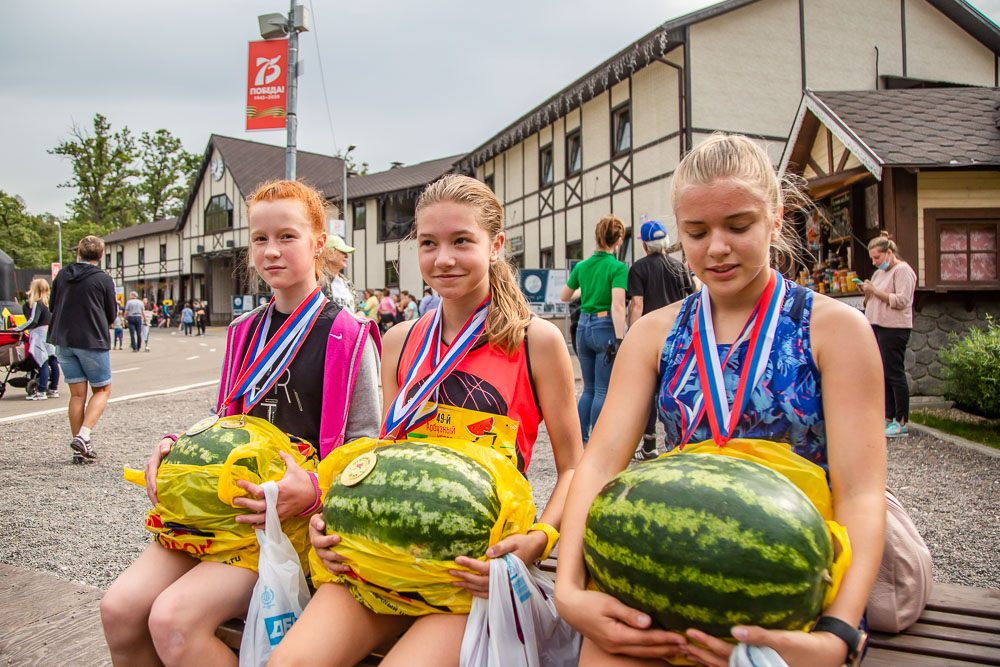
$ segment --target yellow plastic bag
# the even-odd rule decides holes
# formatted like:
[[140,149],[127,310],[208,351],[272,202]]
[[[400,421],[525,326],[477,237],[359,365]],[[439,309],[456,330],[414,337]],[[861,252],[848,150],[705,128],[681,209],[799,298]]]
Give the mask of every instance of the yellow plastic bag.
[[[254,528],[249,524],[237,523],[234,517],[249,513],[246,508],[233,506],[232,499],[250,495],[235,483],[242,479],[258,484],[270,480],[279,481],[285,474],[285,464],[278,454],[283,451],[291,455],[302,468],[308,471],[316,471],[315,449],[307,443],[294,442],[284,433],[265,420],[247,416],[223,418],[220,422],[243,422],[251,440],[232,449],[224,463],[205,465],[162,463],[157,473],[157,505],[147,514],[145,526],[165,548],[184,551],[202,560],[226,563],[256,571],[259,549]],[[292,517],[282,522],[282,528],[299,554],[304,569],[307,561],[308,541],[308,517]],[[124,479],[145,487],[144,472],[125,467]]]
[[719,447],[712,439],[673,449],[661,456],[688,454],[710,454],[728,456],[754,462],[781,473],[800,489],[810,499],[825,521],[835,542],[840,544],[840,552],[836,556],[831,568],[832,582],[825,595],[822,607],[826,609],[836,597],[842,580],[850,564],[852,555],[849,537],[845,528],[833,520],[833,503],[825,471],[818,465],[795,453],[789,444],[757,439],[730,439],[725,446]]
[[[409,554],[355,535],[340,534],[341,541],[334,549],[352,569],[352,575],[337,575],[328,571],[313,549],[309,550],[309,562],[314,586],[330,582],[345,584],[359,602],[377,613],[408,615],[423,615],[431,613],[469,613],[473,596],[463,589],[451,585],[455,578],[448,573],[448,569],[461,569],[452,561],[417,559]],[[459,439],[447,438],[428,438],[419,440],[450,448],[471,458],[484,466],[494,479],[500,501],[500,512],[490,534],[489,545],[494,544],[511,535],[525,533],[534,522],[535,510],[530,484],[505,456],[486,447]],[[319,465],[319,481],[324,493],[334,484],[339,484],[340,475],[346,467],[362,454],[398,443],[365,438],[353,441],[331,452]],[[486,561],[485,555],[469,555]]]
[[435,417],[405,435],[407,440],[439,442],[442,438],[462,440],[488,447],[506,456],[516,467],[520,467],[517,445],[517,437],[519,422],[502,415],[495,415],[469,409],[439,404]]

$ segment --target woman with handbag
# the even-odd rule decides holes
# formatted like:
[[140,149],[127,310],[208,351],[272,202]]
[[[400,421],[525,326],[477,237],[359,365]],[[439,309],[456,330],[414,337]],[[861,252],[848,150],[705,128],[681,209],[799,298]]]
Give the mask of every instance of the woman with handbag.
[[[692,628],[681,634],[651,627],[651,618],[602,593],[587,589],[582,550],[584,523],[594,497],[613,475],[627,467],[653,401],[636,398],[654,395],[668,450],[692,442],[749,437],[788,443],[796,454],[825,468],[832,486],[836,521],[848,529],[854,558],[818,632],[792,632],[741,626],[732,628],[732,637],[743,643],[773,647],[789,665],[842,665],[848,659],[857,659],[864,636],[858,629],[881,559],[884,519],[885,440],[881,426],[881,372],[875,340],[859,312],[788,281],[771,267],[776,255],[791,249],[784,237],[783,213],[794,201],[795,190],[784,189],[763,149],[745,137],[718,134],[696,147],[675,170],[671,196],[685,256],[703,291],[641,318],[627,336],[618,355],[604,411],[577,472],[567,500],[557,578],[556,603],[561,615],[584,635],[580,665],[658,665],[663,657],[682,657],[702,665],[726,665],[733,645]],[[744,398],[743,405],[732,405],[733,420],[724,423],[714,411],[699,412],[699,400],[729,407],[735,395]],[[760,373],[749,378],[750,358],[764,360]]]

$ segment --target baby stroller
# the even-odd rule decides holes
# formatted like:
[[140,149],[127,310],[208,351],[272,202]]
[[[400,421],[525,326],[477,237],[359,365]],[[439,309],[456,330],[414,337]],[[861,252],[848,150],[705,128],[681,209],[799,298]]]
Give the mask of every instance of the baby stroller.
[[[26,333],[12,330],[0,330],[0,369],[6,367],[5,375],[0,385],[0,399],[5,394],[8,383],[15,387],[24,388],[27,394],[32,395],[37,390],[39,366],[28,352],[28,337]],[[10,377],[15,373],[25,375],[18,377]]]

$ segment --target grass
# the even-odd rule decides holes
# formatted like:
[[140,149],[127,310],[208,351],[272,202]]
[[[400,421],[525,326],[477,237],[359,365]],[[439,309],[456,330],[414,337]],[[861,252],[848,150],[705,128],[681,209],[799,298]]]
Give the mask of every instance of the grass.
[[1000,449],[1000,430],[996,425],[988,423],[976,423],[956,420],[939,416],[922,411],[914,411],[911,415],[911,421],[931,427],[962,438]]

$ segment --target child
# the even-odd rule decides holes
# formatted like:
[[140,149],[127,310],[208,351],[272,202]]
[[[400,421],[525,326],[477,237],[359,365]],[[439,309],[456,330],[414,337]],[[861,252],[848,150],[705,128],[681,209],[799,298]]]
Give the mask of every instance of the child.
[[[883,542],[885,454],[882,414],[881,366],[871,329],[858,311],[792,283],[771,269],[772,251],[790,248],[783,237],[784,194],[765,151],[744,137],[717,135],[695,148],[675,170],[671,196],[681,241],[689,266],[704,286],[702,292],[640,318],[628,334],[617,358],[603,412],[577,473],[567,501],[556,586],[556,603],[561,615],[584,635],[580,665],[663,665],[659,658],[681,655],[701,665],[725,665],[733,645],[693,629],[684,635],[650,628],[651,618],[602,593],[587,590],[582,545],[585,520],[593,498],[610,478],[627,466],[655,395],[668,449],[691,442],[734,437],[757,438],[789,443],[797,454],[826,468],[832,487],[836,521],[848,529],[854,557],[834,602],[822,614],[842,620],[850,630],[859,626],[880,562]],[[829,632],[770,631],[755,627],[734,627],[732,636],[745,643],[771,646],[791,665],[844,664],[848,642]],[[741,417],[730,433],[726,424],[690,416],[698,395],[710,391],[729,404],[735,392],[742,362],[754,351],[768,361],[761,382],[744,381],[748,408],[732,407]],[[766,336],[752,336],[744,347],[744,326],[756,315],[755,306],[771,294],[780,304],[772,347],[767,351]],[[737,352],[722,367],[721,377],[705,364],[686,375],[677,371],[691,351],[694,321],[715,325],[699,324],[702,358],[710,358],[714,345],[721,360],[735,344]]]
[[[421,340],[439,341],[447,362],[445,346],[468,335],[467,353],[438,387],[440,403],[503,415],[519,422],[516,461],[522,473],[527,468],[540,422],[544,417],[560,477],[539,521],[547,526],[502,540],[485,552],[490,559],[512,552],[528,564],[539,558],[553,543],[572,471],[582,451],[579,423],[575,413],[572,367],[562,334],[554,325],[532,316],[503,255],[502,207],[490,189],[480,181],[464,176],[448,175],[426,188],[416,207],[415,234],[422,279],[442,296],[439,322],[434,312],[392,328],[385,338],[386,362],[382,376],[387,431],[400,435],[393,425],[409,394],[397,398],[401,386],[415,387],[431,373],[430,360],[415,364]],[[379,644],[406,631],[381,665],[433,666],[458,665],[467,614],[434,614],[417,617],[378,614],[359,604],[344,585],[331,583],[320,586],[308,607],[273,654],[271,664],[355,665]],[[479,598],[488,596],[489,562],[459,556],[455,583]],[[324,535],[322,519],[314,516],[310,526],[311,541],[331,572],[342,573],[349,571],[332,550],[340,537]],[[477,324],[485,328],[477,338]]]
[[113,348],[118,349],[122,349],[123,341],[123,332],[124,324],[122,315],[120,309],[114,320],[112,325],[114,332]]
[[[319,193],[298,182],[280,181],[263,185],[248,199],[250,248],[249,259],[258,275],[273,290],[272,302],[238,318],[229,327],[218,410],[227,414],[247,414],[267,419],[277,427],[315,444],[322,457],[348,439],[378,435],[378,338],[373,326],[325,299],[317,286],[324,260],[326,218]],[[108,590],[101,603],[101,615],[113,662],[117,665],[173,663],[224,665],[237,663],[235,656],[213,633],[220,622],[246,614],[257,575],[254,570],[196,558],[153,542]],[[314,512],[320,504],[317,479],[282,453],[287,469],[279,487],[278,513],[281,519]],[[241,384],[243,364],[263,356],[269,371],[261,380],[259,395],[234,396],[233,389]],[[260,487],[242,480],[237,483],[256,497],[233,500],[251,512],[236,519],[263,528],[264,502]],[[157,446],[146,468],[146,488],[151,501],[156,504],[156,470],[177,437],[165,436]],[[292,350],[300,339],[301,346],[290,361],[279,352],[272,355],[262,341],[288,335]],[[300,306],[307,308],[301,327],[281,327]]]

